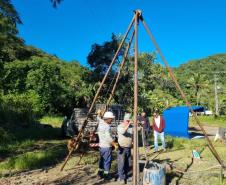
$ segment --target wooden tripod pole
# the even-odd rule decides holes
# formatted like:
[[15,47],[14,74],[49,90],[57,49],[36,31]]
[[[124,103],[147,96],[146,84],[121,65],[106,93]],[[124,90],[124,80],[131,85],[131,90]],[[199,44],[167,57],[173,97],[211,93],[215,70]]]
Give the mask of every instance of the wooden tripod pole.
[[128,44],[125,52],[124,55],[123,59],[121,63],[120,68],[117,75],[115,82],[113,87],[109,98],[107,102],[106,107],[108,107],[112,99],[116,89],[120,75],[126,61],[129,50],[134,37],[135,31],[133,31],[132,35]]
[[135,21],[134,25],[135,33],[135,48],[134,59],[134,112],[133,110],[134,117],[134,121],[133,140],[133,185],[137,185],[139,182],[139,175],[138,156],[138,130],[137,125],[138,103],[138,22],[140,14],[140,12],[141,11],[137,10],[135,12]]
[[225,168],[225,166],[222,160],[215,149],[204,128],[203,127],[194,111],[193,110],[190,103],[187,98],[180,86],[172,70],[169,66],[168,63],[163,55],[154,38],[150,31],[150,30],[144,20],[143,17],[140,17],[140,21],[141,20],[143,25],[151,39],[156,49],[160,55],[161,58],[169,72],[170,75],[175,84],[176,87],[180,93],[182,97],[186,103],[186,104],[189,108],[196,121],[196,122],[199,126],[204,134],[211,152],[217,160],[221,166]]
[[129,25],[125,35],[124,36],[122,40],[114,57],[100,85],[97,91],[90,107],[86,118],[84,121],[82,126],[78,134],[76,138],[75,136],[75,143],[74,148],[71,149],[68,154],[60,170],[62,171],[64,168],[71,155],[74,150],[76,150],[81,138],[82,134],[83,133],[85,128],[88,123],[88,118],[89,118],[92,111],[95,103],[105,82],[107,77],[110,72],[113,65],[124,43],[126,38],[127,38],[128,34],[129,33],[134,22],[135,16],[134,16],[130,24]]
[[[117,76],[113,87],[109,98],[108,99],[107,103],[103,111],[103,113],[105,112],[111,101],[115,92],[118,82],[120,75],[126,61],[127,57],[131,44],[133,40],[134,34],[135,32],[133,31],[132,35],[128,44],[122,60]],[[81,156],[80,154],[80,158],[77,164],[79,164],[83,157],[85,153],[85,151]],[[95,133],[98,127],[98,124],[97,124],[94,129],[94,133]],[[90,143],[90,139],[88,143],[89,145]]]

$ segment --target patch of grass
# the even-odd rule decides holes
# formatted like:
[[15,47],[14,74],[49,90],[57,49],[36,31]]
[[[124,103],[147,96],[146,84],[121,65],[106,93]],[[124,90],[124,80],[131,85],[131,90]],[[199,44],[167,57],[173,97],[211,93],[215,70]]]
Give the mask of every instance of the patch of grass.
[[40,123],[49,124],[53,126],[53,127],[60,128],[63,121],[64,117],[60,116],[45,116],[40,119],[39,120]]
[[48,141],[43,141],[27,140],[23,140],[25,141],[11,143],[6,145],[0,145],[0,155],[2,158],[3,159],[5,158],[14,156],[22,154],[26,152],[28,152],[36,150],[44,150],[55,145],[55,146],[62,145],[66,145],[64,141],[65,140],[53,140],[46,142]]
[[33,140],[24,140],[26,141],[18,142],[19,141],[13,142],[9,142],[8,144],[0,145],[0,156],[5,157],[12,155],[19,154],[17,153],[22,153],[25,151],[23,150],[28,150],[28,149],[33,147],[34,146],[36,142]]
[[82,160],[82,162],[81,160],[82,164],[92,164],[96,163],[99,159],[99,153],[97,152],[92,152],[91,156],[90,154],[86,154]]
[[177,138],[168,136],[166,136],[166,140],[167,146],[168,148],[179,149],[184,148],[184,144],[187,142],[186,139],[181,138]]
[[[212,126],[225,127],[226,123],[226,116],[221,116],[217,117],[213,116],[198,116],[199,121],[203,124],[207,126]],[[190,121],[189,122],[190,126],[195,126],[197,125],[195,121],[194,117],[190,117]]]
[[17,124],[13,124],[5,126],[5,128],[0,130],[4,135],[2,135],[3,140],[0,140],[0,176],[4,172],[25,170],[29,170],[39,168],[50,165],[55,164],[64,158],[67,152],[65,140],[62,140],[61,135],[60,128],[63,118],[58,116],[45,116],[40,122],[54,126],[52,127],[46,127],[38,122],[34,122],[34,123],[28,126],[24,127],[18,126]]
[[34,144],[37,142],[33,140],[28,140],[30,139],[20,142],[17,142],[16,145],[18,148],[23,149],[24,149],[34,146]]
[[7,161],[0,163],[0,173],[7,170],[21,170],[34,169],[39,168],[57,163],[59,159],[61,159],[66,153],[65,146],[63,145],[59,145],[55,147],[51,147],[51,148],[47,150],[31,152],[27,152],[23,154],[14,157],[10,157]]
[[[202,152],[206,147],[207,149],[207,141],[204,139],[196,139],[192,140],[188,139],[174,137],[168,136],[166,136],[166,144],[168,149],[173,151],[176,150],[184,149],[191,150],[196,150],[200,152]],[[218,144],[213,144],[216,146],[222,145],[217,143]]]
[[[225,163],[226,161],[225,162],[226,157],[226,148],[224,144],[220,144],[217,146],[215,146],[215,148],[221,158]],[[207,151],[209,151],[205,153],[205,157],[208,158],[212,158],[214,161],[215,159],[213,155],[209,149],[208,147]]]
[[[168,135],[166,136],[165,137],[166,144],[168,149],[172,149],[174,150],[186,148],[200,146],[204,146],[206,145],[206,141],[204,139],[200,139],[192,140],[184,138],[174,137]],[[149,135],[148,140],[149,145],[153,145],[154,144],[154,140],[153,135]],[[161,142],[159,138],[159,145],[161,149]],[[142,145],[143,144],[139,145],[142,146]]]

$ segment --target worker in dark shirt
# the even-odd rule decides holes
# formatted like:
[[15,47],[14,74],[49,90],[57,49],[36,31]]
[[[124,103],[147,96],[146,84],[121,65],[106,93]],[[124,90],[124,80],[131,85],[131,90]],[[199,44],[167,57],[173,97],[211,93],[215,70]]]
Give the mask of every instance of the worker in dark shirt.
[[146,116],[146,112],[143,111],[141,114],[142,115],[138,117],[138,121],[139,121],[142,127],[144,144],[146,147],[149,147],[149,145],[147,141],[148,136],[151,130],[150,123],[148,117]]

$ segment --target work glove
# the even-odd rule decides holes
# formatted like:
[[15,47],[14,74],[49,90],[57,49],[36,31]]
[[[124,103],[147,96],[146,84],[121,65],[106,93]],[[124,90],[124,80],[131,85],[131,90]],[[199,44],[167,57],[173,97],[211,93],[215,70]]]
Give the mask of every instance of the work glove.
[[100,117],[104,116],[103,115],[103,111],[100,109],[97,110],[97,115]]
[[78,145],[77,146],[75,149],[76,143],[75,139],[70,139],[69,141],[68,139],[67,147],[69,151],[72,150],[73,150],[77,149]]
[[112,143],[112,147],[113,146],[115,151],[117,151],[119,147],[119,144],[118,143],[113,141]]

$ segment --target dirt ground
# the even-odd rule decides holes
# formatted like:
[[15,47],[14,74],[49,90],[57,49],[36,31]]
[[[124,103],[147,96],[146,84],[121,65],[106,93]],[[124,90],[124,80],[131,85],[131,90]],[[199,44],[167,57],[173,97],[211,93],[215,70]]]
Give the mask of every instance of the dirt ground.
[[111,185],[118,184],[116,183],[114,177],[111,181],[105,182],[107,181],[99,180],[97,179],[96,170],[96,166],[92,165],[83,165],[77,166],[74,168],[66,169],[61,172],[60,170],[61,164],[56,166],[48,169],[44,169],[36,170],[25,172],[15,175],[11,177],[5,177],[1,179],[0,180],[0,185],[70,185],[88,185],[107,184]]
[[[149,156],[149,160],[160,162],[167,162],[175,165],[177,170],[167,175],[167,184],[176,185],[176,184],[185,185],[214,185],[220,184],[219,176],[220,172],[217,161],[214,157],[208,157],[212,155],[209,150],[207,146],[202,149],[201,159],[197,159],[192,161],[191,154],[191,149],[187,148],[178,150],[171,150],[153,155],[152,150],[148,151]],[[96,185],[100,184],[117,185],[118,183],[113,179],[109,182],[98,180],[96,174],[97,164],[87,165],[81,165],[77,166],[75,165],[76,157],[72,157],[72,158],[62,172],[60,170],[62,163],[45,169],[41,169],[19,173],[11,176],[0,178],[0,185],[70,185]],[[213,127],[205,127],[208,134],[212,140],[216,132],[217,128]],[[219,155],[225,157],[223,160],[226,160],[226,148],[224,144],[223,146],[216,148],[219,153]],[[191,129],[199,134],[199,129],[195,127]],[[187,171],[184,174],[179,171]],[[224,170],[224,176],[226,176],[226,172]],[[226,179],[222,184],[226,184]]]
[[[210,139],[214,139],[215,136],[218,129],[218,127],[207,126],[203,126],[203,127],[207,134],[210,138]],[[199,126],[194,126],[196,127],[192,127],[189,129],[190,133],[194,133],[194,135],[203,135],[203,134]]]

